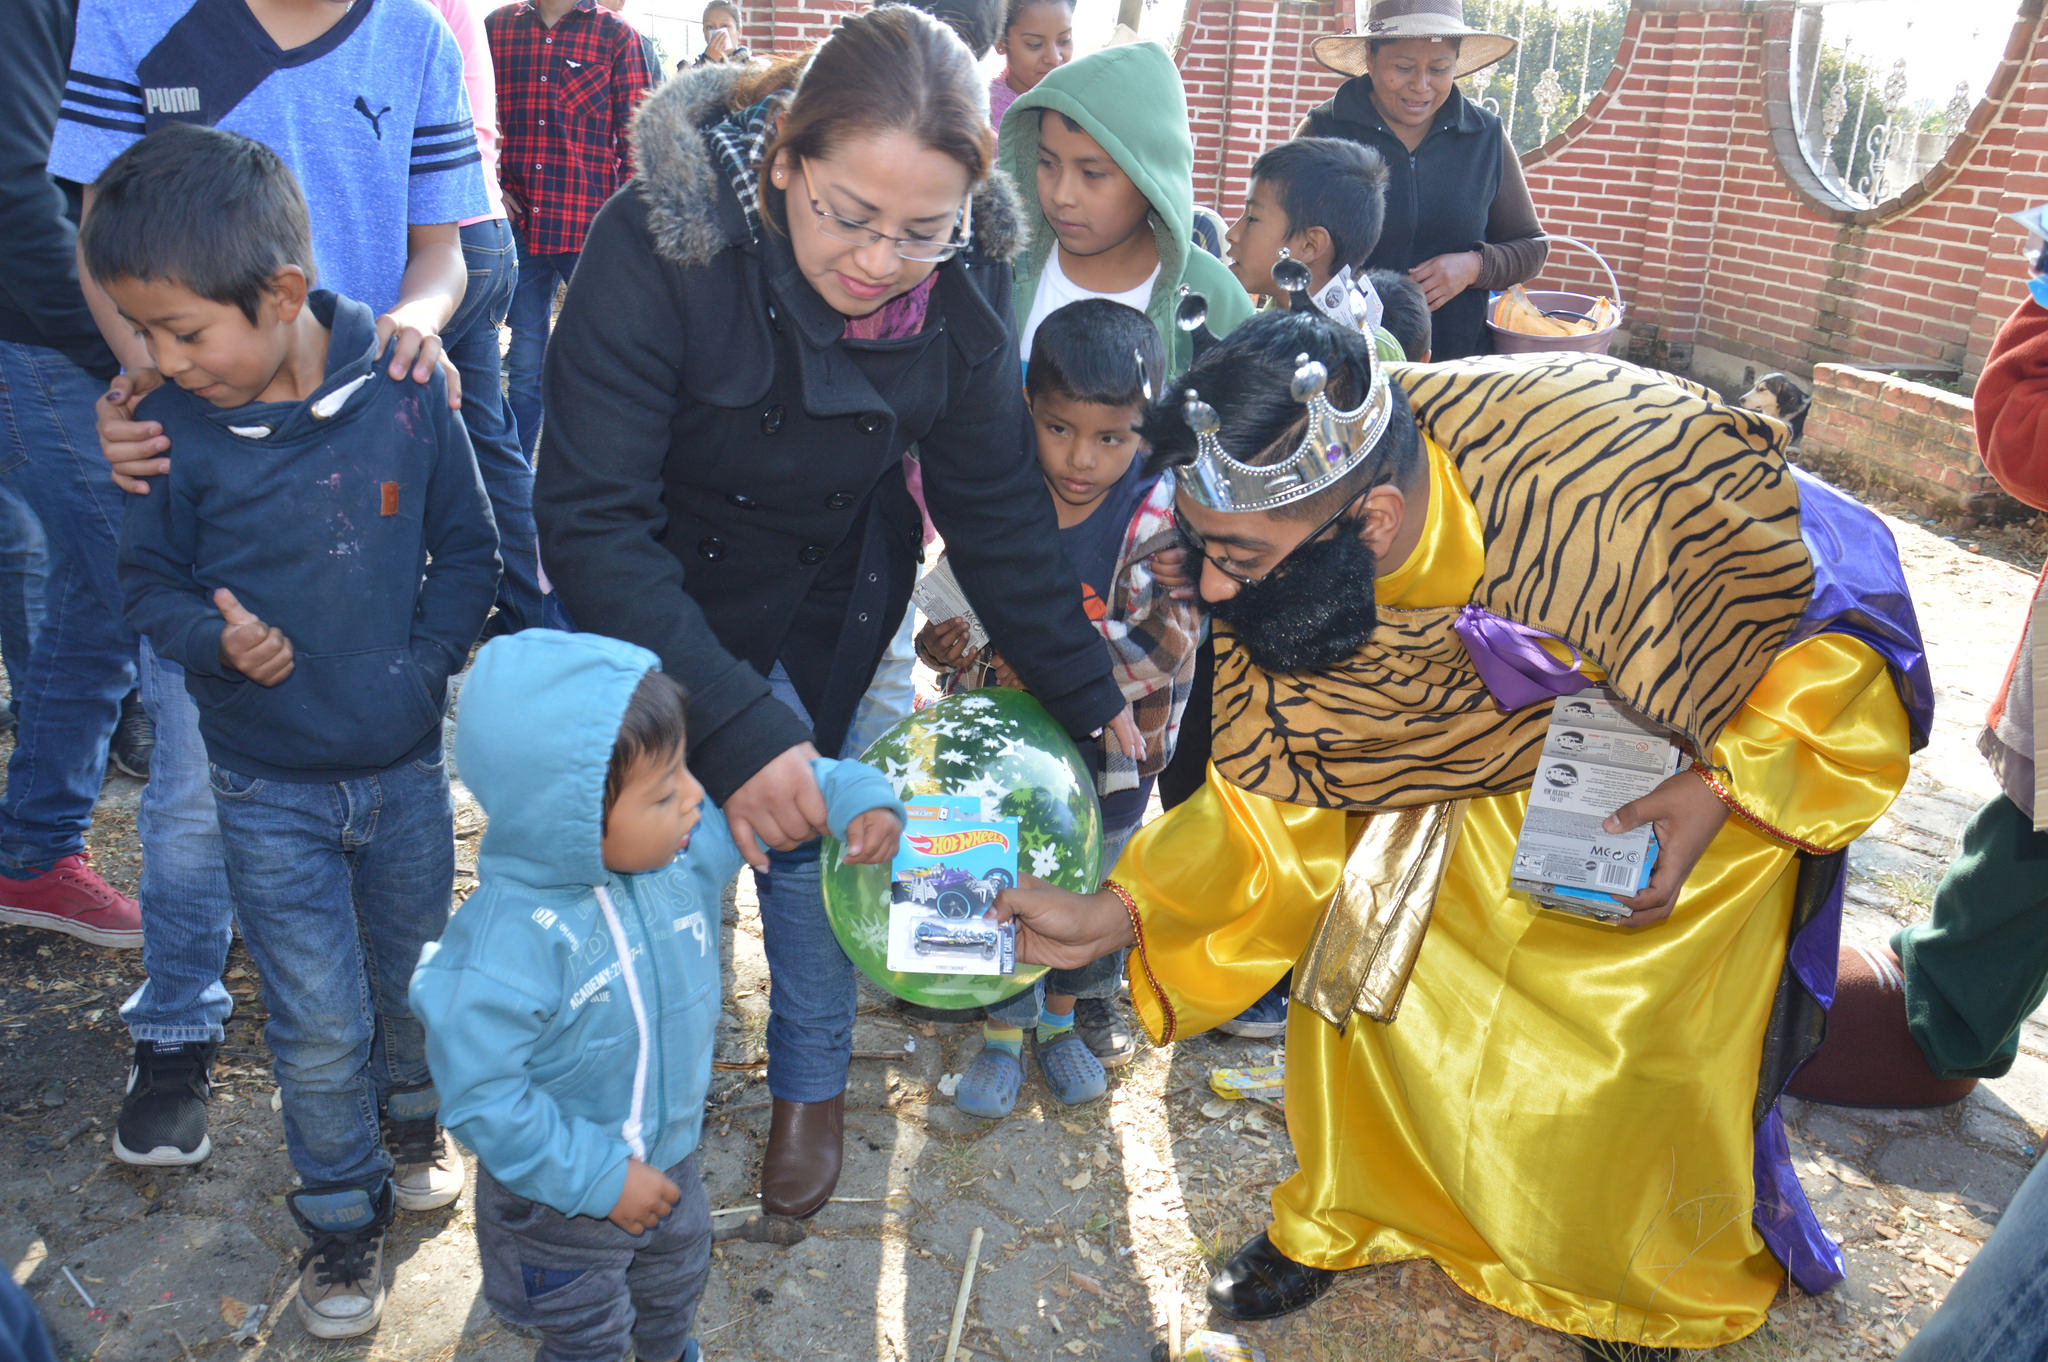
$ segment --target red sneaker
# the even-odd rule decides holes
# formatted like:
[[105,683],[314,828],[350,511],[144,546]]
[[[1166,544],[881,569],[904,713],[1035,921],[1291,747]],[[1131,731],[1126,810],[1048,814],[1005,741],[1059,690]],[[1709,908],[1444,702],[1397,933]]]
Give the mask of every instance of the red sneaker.
[[141,948],[143,938],[137,902],[117,892],[91,869],[85,852],[61,858],[47,871],[23,881],[0,876],[0,922],[62,931],[96,945],[121,948]]

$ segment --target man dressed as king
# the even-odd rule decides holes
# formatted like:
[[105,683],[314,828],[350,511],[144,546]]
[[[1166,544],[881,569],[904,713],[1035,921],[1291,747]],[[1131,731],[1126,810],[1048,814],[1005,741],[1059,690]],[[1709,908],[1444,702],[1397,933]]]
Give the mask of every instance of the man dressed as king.
[[[1842,1262],[1793,1175],[1777,1102],[1787,1078],[1818,1042],[1834,981],[1845,849],[1896,797],[1931,721],[1931,689],[1895,545],[1876,516],[1785,462],[1786,428],[1677,379],[1597,355],[1569,354],[1383,368],[1363,336],[1310,311],[1258,316],[1207,352],[1155,405],[1144,430],[1156,465],[1177,469],[1177,518],[1218,629],[1213,762],[1201,793],[1139,832],[1098,894],[1025,886],[998,905],[1020,923],[1019,958],[1069,967],[1128,946],[1132,1003],[1156,1044],[1229,1020],[1291,970],[1285,1109],[1299,1170],[1273,1192],[1271,1221],[1211,1281],[1210,1302],[1235,1318],[1267,1319],[1309,1305],[1343,1270],[1428,1257],[1478,1300],[1581,1339],[1598,1358],[1719,1345],[1755,1331],[1788,1272],[1809,1292],[1839,1280]],[[1670,736],[1687,765],[1607,820],[1609,834],[1651,825],[1659,847],[1653,873],[1616,925],[1546,909],[1510,891],[1511,860],[1555,697],[1598,683]]]

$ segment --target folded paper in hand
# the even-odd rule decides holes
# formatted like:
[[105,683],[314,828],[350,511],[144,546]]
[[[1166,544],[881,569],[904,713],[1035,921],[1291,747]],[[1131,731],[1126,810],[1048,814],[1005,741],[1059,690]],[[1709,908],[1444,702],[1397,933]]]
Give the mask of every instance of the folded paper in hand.
[[931,622],[940,622],[957,618],[966,620],[969,633],[968,642],[971,649],[978,653],[989,645],[988,635],[972,609],[953,572],[948,558],[942,556],[938,563],[920,579],[912,594],[912,603]]

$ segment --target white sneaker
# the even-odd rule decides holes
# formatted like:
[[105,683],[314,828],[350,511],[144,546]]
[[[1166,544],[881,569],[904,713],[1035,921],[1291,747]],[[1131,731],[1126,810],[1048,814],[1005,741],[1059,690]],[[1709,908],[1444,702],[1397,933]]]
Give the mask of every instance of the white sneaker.
[[451,1136],[432,1119],[419,1121],[390,1121],[387,1140],[394,1162],[392,1181],[397,1208],[415,1212],[435,1210],[457,1201],[467,1180],[460,1156]]
[[309,1335],[326,1340],[355,1338],[378,1326],[386,1297],[381,1268],[391,1204],[388,1199],[355,1229],[324,1228],[322,1224],[361,1222],[364,1207],[348,1204],[363,1194],[296,1194],[292,1198],[295,1217],[312,1240],[300,1261],[301,1273],[295,1307]]

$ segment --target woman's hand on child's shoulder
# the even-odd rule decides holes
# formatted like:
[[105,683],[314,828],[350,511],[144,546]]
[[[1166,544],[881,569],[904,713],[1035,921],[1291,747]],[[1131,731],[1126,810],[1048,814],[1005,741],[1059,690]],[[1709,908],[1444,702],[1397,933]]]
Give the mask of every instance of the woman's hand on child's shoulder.
[[103,456],[111,467],[111,479],[126,492],[146,495],[149,489],[143,479],[169,472],[167,453],[171,443],[159,423],[135,421],[134,406],[163,382],[162,374],[152,368],[118,375],[95,404],[96,426]]

